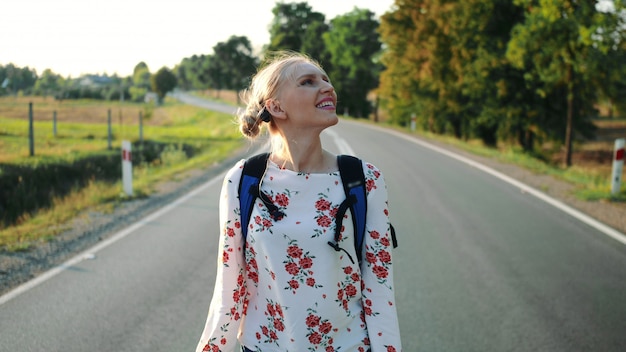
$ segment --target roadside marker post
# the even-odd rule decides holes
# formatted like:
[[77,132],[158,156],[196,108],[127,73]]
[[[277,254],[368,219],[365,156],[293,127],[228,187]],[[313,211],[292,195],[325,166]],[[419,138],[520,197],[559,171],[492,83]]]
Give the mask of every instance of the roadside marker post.
[[624,155],[625,149],[626,139],[622,138],[620,139],[616,139],[615,142],[613,162],[612,173],[612,178],[611,195],[617,195],[620,191],[622,174],[624,162]]
[[412,113],[410,123],[410,127],[411,131],[415,131],[416,127],[416,115]]
[[133,196],[132,175],[132,160],[131,145],[130,141],[122,141],[122,173],[123,189],[125,193],[129,196]]

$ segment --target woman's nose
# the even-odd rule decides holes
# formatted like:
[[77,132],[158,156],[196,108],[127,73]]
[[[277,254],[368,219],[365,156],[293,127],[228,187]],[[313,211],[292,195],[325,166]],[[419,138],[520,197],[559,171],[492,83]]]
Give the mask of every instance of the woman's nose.
[[334,87],[330,82],[324,81],[323,80],[321,91],[326,93],[328,92],[332,92],[334,91]]

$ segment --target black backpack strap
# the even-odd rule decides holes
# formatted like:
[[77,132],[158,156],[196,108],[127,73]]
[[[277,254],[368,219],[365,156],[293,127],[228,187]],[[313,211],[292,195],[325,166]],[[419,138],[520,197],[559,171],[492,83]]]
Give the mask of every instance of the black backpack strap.
[[351,210],[354,230],[354,245],[358,261],[361,262],[362,253],[362,249],[365,233],[367,206],[367,197],[365,185],[365,179],[362,162],[359,158],[347,155],[339,155],[337,158],[340,174],[346,197],[346,201],[340,205],[340,211],[337,213],[335,235],[335,243],[339,243],[338,242],[346,207],[349,206]]
[[269,153],[262,153],[245,160],[238,190],[240,206],[241,227],[244,240],[244,242],[247,236],[248,227],[255,199],[260,196],[259,187],[259,183],[265,172],[267,166],[267,162],[269,157]]

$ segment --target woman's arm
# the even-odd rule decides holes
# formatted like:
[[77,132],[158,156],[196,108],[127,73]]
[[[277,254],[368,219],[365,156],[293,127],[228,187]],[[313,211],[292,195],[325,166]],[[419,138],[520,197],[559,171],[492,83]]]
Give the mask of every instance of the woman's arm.
[[238,162],[226,175],[221,191],[219,207],[220,234],[218,252],[217,272],[215,286],[204,330],[195,351],[219,351],[223,352],[236,350],[237,336],[247,299],[247,293],[245,279],[244,243],[241,231],[238,191],[239,180],[241,173],[242,162]]
[[362,293],[362,301],[372,352],[401,351],[401,341],[394,294],[392,255],[393,246],[391,239],[387,190],[383,175],[375,166],[365,162],[364,168],[368,198],[368,209],[367,214],[364,253],[361,268],[363,288]]

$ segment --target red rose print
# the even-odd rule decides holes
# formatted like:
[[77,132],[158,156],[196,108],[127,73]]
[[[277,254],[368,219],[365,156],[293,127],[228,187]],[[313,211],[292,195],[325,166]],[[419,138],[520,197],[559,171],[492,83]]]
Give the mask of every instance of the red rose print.
[[329,322],[325,322],[321,324],[319,330],[322,334],[328,334],[332,329],[332,324]]
[[222,338],[220,342],[222,345],[225,345],[227,342],[226,338]]
[[386,278],[388,275],[388,270],[385,268],[381,266],[374,266],[372,270],[373,270],[374,274],[379,278]]
[[299,284],[298,281],[294,280],[291,280],[288,282],[290,287],[295,290],[299,288]]
[[366,260],[370,263],[376,263],[377,260],[375,254],[370,252],[367,252],[366,255]]
[[386,346],[387,348],[387,352],[396,352],[396,351],[395,347],[391,346]]
[[309,315],[306,319],[306,325],[309,327],[314,327],[318,325],[321,317],[313,315]]
[[329,202],[325,199],[319,199],[316,203],[315,207],[316,207],[317,210],[322,211],[326,211],[330,209],[330,202]]
[[248,274],[248,278],[254,282],[254,283],[258,283],[259,280],[257,279],[259,278],[258,273],[253,271],[249,271]]
[[222,259],[224,263],[228,262],[229,258],[228,252],[224,251],[223,254],[223,255]]
[[307,278],[306,283],[308,286],[313,287],[315,286],[315,279],[313,278]]
[[311,268],[313,264],[313,262],[311,258],[307,257],[303,258],[302,258],[299,263],[301,267],[301,268],[306,269]]
[[353,268],[349,266],[344,268],[344,273],[347,274],[351,274],[353,270]]
[[313,332],[310,336],[309,334],[309,339],[310,343],[314,344],[316,345],[321,343],[322,337],[318,332]]
[[380,238],[380,233],[377,231],[371,231],[370,233],[370,237],[374,239],[376,239]]
[[371,179],[370,179],[366,181],[366,187],[368,192],[369,192],[373,189],[376,189],[375,181]]
[[284,327],[285,327],[282,321],[278,320],[275,320],[274,323],[274,327],[279,331],[284,331]]
[[229,227],[227,230],[227,236],[232,237],[236,236],[235,235],[234,229]]
[[385,237],[380,240],[381,244],[387,247],[390,245],[389,239],[386,237]]
[[284,194],[278,194],[275,199],[275,203],[279,205],[280,206],[285,207],[289,204],[289,200],[287,196]]
[[358,273],[354,273],[351,275],[351,279],[355,282],[358,282],[360,279],[360,277]]
[[384,250],[383,250],[378,253],[378,256],[381,262],[386,263],[390,262],[391,261],[391,257],[390,253]]
[[241,228],[241,223],[238,221],[234,223],[234,226],[237,228]]
[[290,246],[287,248],[287,252],[290,257],[297,258],[301,257],[303,253],[301,248],[300,248],[297,246]]
[[354,285],[348,285],[345,290],[348,297],[352,297],[356,295],[357,291]]
[[299,268],[297,264],[292,262],[285,264],[285,268],[288,273],[292,275],[296,275],[299,271]]
[[276,306],[276,312],[280,317],[284,317],[283,313],[282,308],[278,303]]
[[332,220],[329,216],[323,215],[324,216],[320,216],[317,220],[317,224],[322,227],[328,227],[332,224]]

